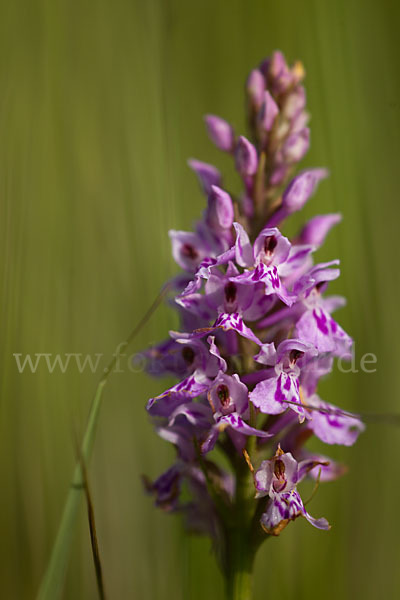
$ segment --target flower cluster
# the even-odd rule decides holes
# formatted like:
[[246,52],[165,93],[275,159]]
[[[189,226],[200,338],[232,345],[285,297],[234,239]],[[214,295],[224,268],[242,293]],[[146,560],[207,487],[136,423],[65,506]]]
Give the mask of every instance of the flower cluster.
[[[325,295],[329,282],[339,277],[338,260],[317,264],[313,257],[331,228],[341,220],[337,213],[313,217],[291,241],[279,229],[287,217],[302,208],[328,173],[323,169],[307,169],[293,176],[293,171],[309,148],[305,91],[301,83],[305,73],[300,62],[289,68],[281,52],[276,52],[250,73],[246,86],[248,121],[252,141],[236,134],[229,122],[209,114],[205,119],[208,135],[221,151],[231,154],[244,186],[237,198],[224,189],[220,172],[214,166],[195,160],[189,161],[207,200],[206,210],[191,232],[170,230],[173,257],[183,272],[173,280],[173,303],[180,316],[180,331],[171,331],[169,339],[146,351],[148,371],[155,375],[174,375],[180,381],[146,404],[159,436],[175,445],[178,458],[173,466],[148,486],[160,508],[184,513],[189,527],[217,538],[229,521],[229,515],[244,497],[251,525],[258,514],[257,528],[275,536],[291,521],[302,515],[316,528],[329,529],[327,520],[310,517],[296,487],[305,476],[324,481],[332,480],[342,473],[343,467],[323,455],[312,454],[303,445],[313,435],[327,444],[352,445],[364,427],[358,418],[322,400],[317,394],[318,380],[331,371],[335,357],[350,357],[352,340],[331,315],[345,302],[342,297]],[[231,469],[224,470],[217,462],[223,452]],[[252,484],[243,488],[244,479]]]

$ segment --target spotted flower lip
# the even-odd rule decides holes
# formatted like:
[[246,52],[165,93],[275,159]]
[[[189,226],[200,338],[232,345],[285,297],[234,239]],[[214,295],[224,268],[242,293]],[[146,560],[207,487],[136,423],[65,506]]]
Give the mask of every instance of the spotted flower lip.
[[220,330],[225,332],[232,331],[238,333],[240,336],[250,340],[261,346],[261,342],[257,336],[253,333],[252,329],[245,325],[241,316],[237,313],[220,313],[215,321],[211,326],[194,330],[193,332],[189,333],[170,332],[170,334],[184,337],[187,336],[187,339],[198,339],[219,331]]
[[317,529],[325,530],[329,530],[330,526],[327,520],[323,518],[316,519],[309,514],[305,508],[302,500],[298,492],[294,491],[276,496],[272,499],[268,508],[261,518],[261,524],[265,532],[275,536],[279,535],[289,522],[300,516],[305,517],[307,521]]
[[353,341],[350,337],[331,316],[328,310],[334,310],[337,306],[337,302],[333,301],[329,303],[325,303],[320,291],[321,287],[328,281],[337,277],[336,269],[328,269],[329,263],[325,265],[319,265],[312,270],[312,273],[307,274],[299,281],[298,289],[303,291],[298,295],[303,295],[303,303],[306,309],[296,324],[296,331],[298,336],[302,339],[314,345],[320,353],[330,352],[335,356],[342,358],[350,358]]
[[315,345],[320,353],[332,352],[335,356],[349,359],[351,355],[352,340],[348,335],[324,309],[320,307],[306,311],[296,325],[297,335],[303,339]]
[[361,432],[365,431],[365,427],[358,417],[348,415],[333,405],[325,402],[320,399],[318,395],[314,394],[306,400],[306,405],[318,410],[312,410],[309,415],[307,425],[319,439],[328,444],[338,444],[348,446],[353,445]]
[[296,296],[286,289],[279,276],[278,270],[276,266],[267,267],[263,263],[259,263],[254,269],[245,271],[234,279],[237,283],[254,286],[255,284],[260,283],[264,285],[265,295],[276,295],[281,301],[290,306],[295,302]]
[[[159,436],[174,447],[177,458],[173,465],[148,487],[157,506],[169,512],[181,512],[189,529],[211,535],[226,570],[232,531],[237,521],[245,520],[252,539],[259,539],[263,529],[268,535],[278,536],[288,523],[301,516],[318,529],[330,529],[326,518],[314,519],[307,511],[298,488],[305,476],[325,483],[342,475],[346,467],[326,457],[323,452],[307,450],[307,441],[312,437],[328,445],[352,446],[366,427],[357,416],[342,410],[318,395],[320,381],[332,371],[335,359],[349,358],[353,340],[331,315],[346,302],[341,297],[326,295],[329,284],[340,276],[339,260],[318,263],[315,256],[330,230],[342,219],[340,214],[320,214],[306,221],[294,238],[287,235],[286,218],[305,208],[329,172],[321,167],[294,171],[310,145],[309,117],[303,83],[305,72],[300,62],[289,65],[281,52],[276,51],[250,72],[246,85],[248,135],[244,136],[222,117],[211,114],[205,116],[206,129],[213,144],[231,159],[241,186],[240,192],[224,183],[221,172],[211,164],[194,159],[188,160],[203,193],[204,210],[191,231],[170,230],[172,256],[182,272],[171,280],[168,301],[177,312],[178,322],[169,333],[169,338],[143,352],[147,371],[157,376],[172,375],[177,379],[147,402],[147,411]],[[229,471],[219,465],[221,454],[230,466]]]

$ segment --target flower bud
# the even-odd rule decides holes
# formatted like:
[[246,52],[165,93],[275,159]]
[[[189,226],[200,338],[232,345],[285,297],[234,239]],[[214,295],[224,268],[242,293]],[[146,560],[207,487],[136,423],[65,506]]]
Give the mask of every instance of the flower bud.
[[225,191],[218,187],[213,185],[208,200],[208,205],[206,217],[207,223],[214,229],[227,229],[231,228],[234,220],[234,213],[233,204],[230,195]]
[[275,101],[267,89],[264,93],[262,106],[259,112],[258,119],[260,125],[263,131],[268,131],[271,129],[276,118],[279,113],[279,109]]
[[286,212],[288,214],[300,210],[305,204],[315,190],[319,181],[327,177],[328,173],[326,169],[319,169],[317,168],[304,171],[292,179],[285,191],[282,198],[282,207]]
[[268,65],[269,69],[269,74],[272,80],[272,84],[274,91],[280,93],[285,92],[292,83],[293,77],[288,67],[285,59],[283,54],[279,51],[275,51],[272,55]]
[[291,134],[298,133],[304,129],[305,129],[309,121],[310,117],[309,113],[305,111],[301,111],[291,122],[290,124],[290,128]]
[[188,162],[189,167],[194,171],[198,178],[200,184],[204,192],[207,196],[210,194],[212,185],[221,185],[221,175],[219,171],[213,166],[207,163],[202,162],[195,159],[189,159]]
[[281,51],[274,51],[269,60],[269,64],[268,65],[269,69],[269,73],[271,77],[276,78],[283,72],[288,70],[287,64],[283,54]]
[[288,137],[282,149],[283,156],[285,161],[289,163],[293,163],[298,162],[302,159],[307,152],[309,148],[310,142],[310,132],[308,128],[303,128],[300,132],[292,134]]
[[322,245],[331,228],[341,221],[342,217],[339,213],[334,214],[329,214],[316,216],[307,222],[300,233],[299,240],[300,244],[309,244],[318,247]]
[[257,170],[258,158],[256,149],[244,136],[240,136],[238,140],[235,152],[235,162],[237,171],[243,176],[250,176],[254,175]]
[[232,151],[234,144],[234,133],[233,129],[229,123],[220,117],[212,115],[205,115],[205,121],[208,134],[213,143],[221,150],[227,152]]
[[299,114],[305,108],[306,102],[306,96],[304,88],[301,86],[297,86],[291,93],[286,96],[282,109],[283,115],[290,121],[296,118]]
[[270,183],[272,186],[276,186],[281,184],[284,180],[288,173],[288,166],[286,165],[278,165],[273,171],[271,174],[270,179]]
[[264,93],[266,85],[265,79],[263,75],[260,70],[255,69],[250,72],[246,85],[246,89],[249,99],[256,109],[259,109],[264,99]]

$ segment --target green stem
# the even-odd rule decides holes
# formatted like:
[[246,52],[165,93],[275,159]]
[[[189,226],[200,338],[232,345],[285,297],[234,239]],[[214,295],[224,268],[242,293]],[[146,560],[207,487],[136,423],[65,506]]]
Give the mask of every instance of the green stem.
[[229,563],[226,578],[226,596],[227,600],[252,600],[252,576],[254,557],[254,550],[249,546],[248,531],[237,528],[228,539],[229,546],[228,551]]
[[228,530],[226,536],[226,600],[252,600],[252,577],[253,565],[256,551],[256,547],[253,543],[253,533],[252,529],[254,513],[254,487],[251,473],[244,459],[241,456],[236,465],[236,486],[235,503],[233,509],[234,517]]

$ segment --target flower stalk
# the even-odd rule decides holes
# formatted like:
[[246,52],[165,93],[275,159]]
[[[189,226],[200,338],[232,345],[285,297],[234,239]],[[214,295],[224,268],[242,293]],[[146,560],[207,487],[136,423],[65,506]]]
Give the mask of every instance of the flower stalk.
[[236,491],[233,509],[234,516],[232,526],[227,532],[226,553],[226,570],[225,575],[227,600],[251,600],[252,596],[253,565],[256,549],[252,537],[252,514],[254,510],[253,496],[254,497],[252,477],[247,465],[243,459],[236,473]]
[[229,565],[226,575],[226,600],[251,600],[253,587],[253,569],[254,555],[252,550],[248,546],[248,541],[246,538],[246,530],[242,530],[238,528],[234,530],[229,541],[230,546]]

